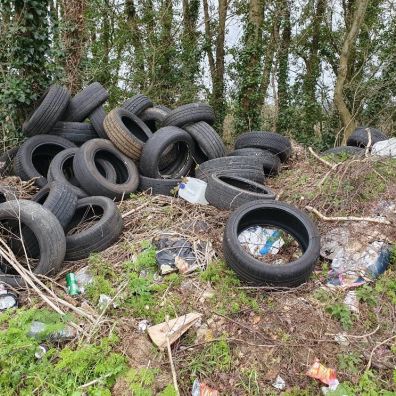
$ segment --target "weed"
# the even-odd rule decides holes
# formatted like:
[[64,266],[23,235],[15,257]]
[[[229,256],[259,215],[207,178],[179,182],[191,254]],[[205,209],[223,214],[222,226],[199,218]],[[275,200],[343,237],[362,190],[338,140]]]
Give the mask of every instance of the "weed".
[[258,374],[256,370],[254,369],[244,369],[246,370],[242,370],[240,377],[241,377],[241,381],[238,385],[245,391],[245,394],[253,396],[259,396],[260,394],[260,387],[258,381]]
[[104,295],[112,296],[116,293],[112,286],[111,282],[102,275],[98,275],[94,277],[92,282],[86,286],[86,294],[88,299],[95,305],[98,303],[101,294],[106,294]]
[[348,353],[350,354],[339,354],[338,356],[338,360],[339,364],[338,366],[340,370],[346,371],[354,374],[358,372],[358,367],[362,361],[362,360],[357,354],[353,353]]
[[363,286],[359,288],[356,290],[356,294],[359,300],[368,304],[368,305],[373,306],[377,305],[378,299],[378,294],[371,286],[367,285],[363,285]]
[[394,270],[390,269],[378,279],[375,285],[375,289],[379,294],[384,295],[391,300],[392,304],[396,305],[396,273]]
[[31,320],[39,320],[47,324],[50,331],[58,330],[68,319],[49,311],[32,309],[26,310],[22,308],[16,311],[12,310],[0,315],[0,321],[2,325],[0,332],[0,391],[2,395],[21,395],[25,396],[34,394],[53,395],[63,395],[80,394],[78,388],[82,385],[94,380],[100,379],[97,384],[89,388],[88,394],[110,395],[110,390],[117,376],[125,370],[125,359],[122,355],[112,352],[114,345],[117,341],[117,337],[104,338],[97,344],[82,344],[75,350],[68,346],[61,350],[55,349],[47,342],[49,349],[42,359],[36,359],[34,355],[41,340],[27,336]]
[[201,351],[190,357],[187,367],[191,378],[195,378],[198,376],[207,376],[214,373],[225,372],[229,372],[231,369],[232,358],[230,346],[226,340],[222,339],[223,340],[216,341],[205,347]]
[[344,329],[350,329],[352,325],[352,318],[351,313],[347,305],[343,303],[336,303],[329,305],[326,307],[326,311],[334,318],[340,321],[341,324]]

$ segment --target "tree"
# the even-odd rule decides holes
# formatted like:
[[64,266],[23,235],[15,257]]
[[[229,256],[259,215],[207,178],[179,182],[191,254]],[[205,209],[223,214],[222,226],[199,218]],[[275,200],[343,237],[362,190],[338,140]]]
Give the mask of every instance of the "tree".
[[80,68],[81,62],[85,51],[86,39],[85,20],[86,4],[86,0],[62,0],[64,27],[62,37],[64,49],[64,59],[67,82],[68,87],[71,92],[75,93],[81,89],[82,83],[82,74]]
[[348,108],[345,100],[343,91],[345,82],[347,78],[348,68],[351,56],[351,51],[363,21],[369,0],[356,0],[356,7],[353,16],[353,20],[350,29],[346,33],[340,56],[338,71],[335,87],[334,97],[334,101],[340,115],[344,130],[343,141],[344,144],[353,131],[356,127],[356,121]]
[[[218,129],[221,131],[224,118],[226,105],[225,100],[225,34],[226,30],[225,26],[229,4],[229,0],[218,0],[218,19],[215,29],[217,33],[217,37],[214,44],[214,31],[210,15],[208,2],[207,0],[203,0],[205,31],[205,50],[207,54],[212,85],[212,93],[210,97],[210,102],[215,111]],[[213,53],[213,48],[214,46],[215,56]]]

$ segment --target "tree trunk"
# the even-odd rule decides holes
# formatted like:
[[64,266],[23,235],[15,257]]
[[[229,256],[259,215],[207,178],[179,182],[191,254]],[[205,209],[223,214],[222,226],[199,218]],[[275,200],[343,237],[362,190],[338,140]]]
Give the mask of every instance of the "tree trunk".
[[82,83],[82,78],[80,68],[81,61],[84,54],[86,40],[85,37],[85,22],[86,0],[63,0],[64,19],[66,27],[63,32],[62,38],[65,50],[65,69],[68,83],[67,84],[70,91],[74,93],[81,89]]
[[282,0],[282,31],[278,53],[278,68],[277,72],[278,92],[278,106],[277,129],[278,132],[285,132],[290,124],[289,116],[288,85],[288,61],[291,36],[290,7],[288,0]]
[[343,93],[345,81],[346,81],[350,59],[351,50],[354,44],[364,18],[368,3],[368,0],[357,0],[355,11],[353,15],[353,21],[349,30],[346,35],[341,52],[340,57],[338,71],[335,88],[334,101],[340,115],[344,128],[344,133],[343,142],[344,144],[355,128],[356,126],[356,122],[346,104]]
[[217,126],[221,133],[225,114],[225,85],[224,81],[225,67],[225,39],[226,21],[229,4],[229,0],[218,0],[218,18],[217,35],[215,43],[215,55],[213,55],[213,34],[210,23],[209,9],[207,0],[203,0],[206,45],[205,48],[208,56],[212,85],[212,93],[210,102],[215,111],[217,122]]

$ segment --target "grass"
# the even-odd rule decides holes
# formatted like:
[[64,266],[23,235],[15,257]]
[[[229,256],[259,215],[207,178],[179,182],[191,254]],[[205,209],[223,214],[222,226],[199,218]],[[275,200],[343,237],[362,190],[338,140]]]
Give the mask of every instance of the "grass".
[[5,396],[18,395],[24,396],[31,395],[82,395],[83,392],[78,390],[80,386],[94,380],[100,379],[97,384],[89,388],[88,395],[111,395],[110,390],[114,384],[117,376],[126,370],[126,363],[123,355],[113,352],[113,347],[118,341],[117,336],[105,337],[96,344],[86,344],[68,345],[61,349],[56,345],[45,342],[49,349],[42,359],[35,358],[34,354],[39,344],[47,337],[45,333],[38,340],[27,335],[32,320],[44,321],[48,326],[47,334],[61,329],[70,318],[64,318],[49,311],[31,309],[27,310],[23,309],[10,310],[0,315],[0,348],[1,352],[0,357],[0,393]]

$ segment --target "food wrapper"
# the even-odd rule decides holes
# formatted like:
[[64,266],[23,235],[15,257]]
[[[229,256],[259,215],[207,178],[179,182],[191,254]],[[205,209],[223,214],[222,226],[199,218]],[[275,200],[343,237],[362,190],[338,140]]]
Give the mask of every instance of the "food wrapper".
[[336,377],[336,370],[331,368],[326,367],[320,363],[318,359],[317,358],[306,374],[310,377],[313,378],[320,380],[321,382],[330,386],[334,385],[334,384],[338,383],[338,381]]

